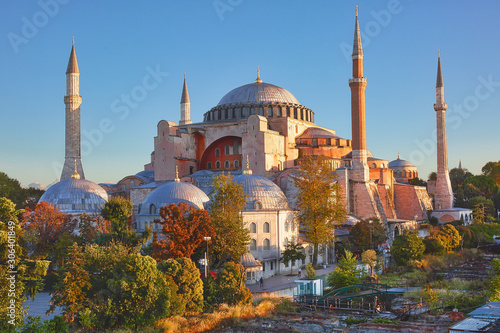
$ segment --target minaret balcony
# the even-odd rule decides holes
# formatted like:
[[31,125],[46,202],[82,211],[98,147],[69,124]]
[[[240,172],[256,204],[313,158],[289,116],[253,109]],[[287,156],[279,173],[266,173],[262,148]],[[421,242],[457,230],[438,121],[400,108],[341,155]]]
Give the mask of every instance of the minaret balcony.
[[443,104],[434,104],[434,110],[437,111],[443,111],[447,110],[448,105],[445,103],[441,103]]
[[355,78],[349,79],[349,84],[354,83],[362,82],[363,83],[367,83],[367,78],[363,77],[359,78]]

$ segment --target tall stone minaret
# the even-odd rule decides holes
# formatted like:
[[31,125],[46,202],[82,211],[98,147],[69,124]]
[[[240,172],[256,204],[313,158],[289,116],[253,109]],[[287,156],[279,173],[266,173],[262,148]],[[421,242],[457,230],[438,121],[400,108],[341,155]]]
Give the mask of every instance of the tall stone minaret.
[[186,76],[184,73],[184,83],[183,88],[180,105],[181,105],[181,114],[180,125],[189,124],[193,123],[192,122],[190,118],[190,102],[188,90],[186,80]]
[[351,179],[357,181],[369,181],[369,170],[367,164],[366,135],[365,95],[365,91],[367,83],[367,79],[363,75],[363,53],[359,26],[358,17],[358,9],[356,6],[356,14],[354,38],[352,58],[353,64],[353,78],[349,80],[349,84],[351,91],[351,111],[352,133],[352,172]]
[[447,105],[444,98],[444,89],[443,78],[441,69],[440,54],[438,52],[437,82],[436,80],[436,104],[433,105],[436,112],[437,128],[437,175],[435,195],[435,209],[448,209],[453,207],[453,195],[448,168],[447,144],[446,129],[446,117],[445,112],[447,109]]
[[80,121],[80,106],[82,102],[82,98],[79,94],[79,71],[73,39],[72,48],[66,73],[66,80],[67,90],[64,98],[66,118],[65,127],[65,161],[61,176],[61,180],[70,179],[75,171],[75,163],[77,173],[80,175],[81,179],[85,179],[81,159],[81,144]]

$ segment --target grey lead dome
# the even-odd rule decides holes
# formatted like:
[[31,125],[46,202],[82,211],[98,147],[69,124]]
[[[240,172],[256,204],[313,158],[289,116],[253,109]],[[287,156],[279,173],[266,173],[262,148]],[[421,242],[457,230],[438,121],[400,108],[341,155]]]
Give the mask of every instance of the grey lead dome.
[[[233,177],[236,183],[243,183],[243,189],[248,197],[247,202],[243,209],[244,211],[259,210],[286,210],[290,209],[288,201],[282,190],[277,185],[267,178],[261,176],[249,174],[244,174]],[[261,208],[257,208],[257,203],[261,204]]]
[[276,102],[300,105],[299,101],[287,90],[272,84],[266,83],[253,83],[241,86],[232,90],[221,99],[217,105],[218,106],[229,104],[236,104],[240,103],[245,104],[273,103]]
[[50,203],[63,212],[75,214],[84,212],[89,213],[99,213],[103,205],[107,202],[108,198],[107,192],[98,185],[90,181],[83,179],[75,179],[71,178],[59,182],[50,187],[42,196],[39,201],[39,203],[44,202]]

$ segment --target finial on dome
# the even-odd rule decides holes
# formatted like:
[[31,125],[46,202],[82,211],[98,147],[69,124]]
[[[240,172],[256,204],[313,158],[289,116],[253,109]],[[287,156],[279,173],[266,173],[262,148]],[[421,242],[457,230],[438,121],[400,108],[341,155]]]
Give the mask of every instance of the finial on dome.
[[178,182],[180,182],[178,171],[178,167],[176,164],[176,166],[175,181]]
[[249,163],[249,159],[247,154],[246,156],[246,169],[243,170],[243,174],[247,175],[251,175],[252,174],[252,170],[250,168]]
[[356,5],[356,18],[358,15],[358,5]]
[[259,65],[256,67],[258,67],[257,74],[257,80],[256,78],[255,83],[262,83],[262,81],[260,77],[260,72]]
[[396,159],[400,160],[400,153],[398,151],[398,158]]
[[77,163],[75,158],[74,161],[74,172],[72,176],[70,177],[75,180],[79,180],[80,178],[80,176],[77,171]]

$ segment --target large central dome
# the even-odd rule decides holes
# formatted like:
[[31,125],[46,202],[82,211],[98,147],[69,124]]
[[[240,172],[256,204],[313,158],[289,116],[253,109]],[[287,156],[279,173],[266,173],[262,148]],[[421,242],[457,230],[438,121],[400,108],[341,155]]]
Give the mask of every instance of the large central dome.
[[204,122],[212,122],[237,121],[248,118],[254,114],[268,118],[291,118],[312,123],[314,123],[314,112],[306,107],[300,104],[298,100],[287,90],[272,84],[262,82],[258,73],[257,78],[254,83],[244,85],[232,90],[221,99],[217,105],[204,114]]
[[239,103],[246,104],[273,103],[277,102],[280,103],[300,105],[299,101],[287,90],[272,84],[266,83],[257,83],[257,82],[238,87],[232,90],[221,99],[217,105],[218,106],[229,104],[235,104]]

